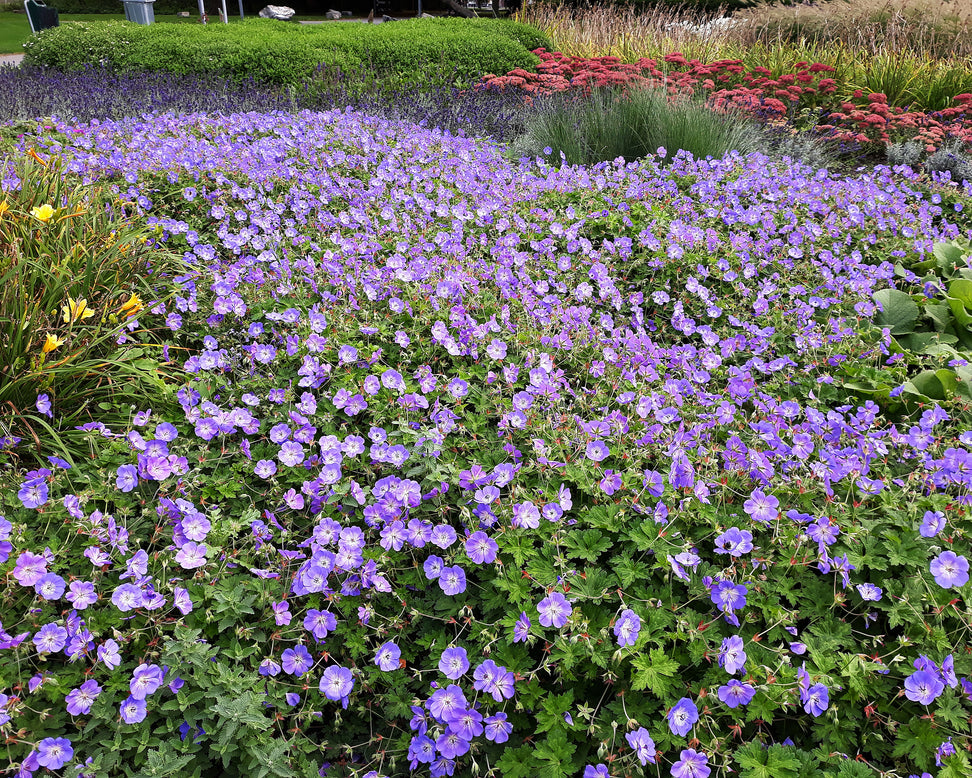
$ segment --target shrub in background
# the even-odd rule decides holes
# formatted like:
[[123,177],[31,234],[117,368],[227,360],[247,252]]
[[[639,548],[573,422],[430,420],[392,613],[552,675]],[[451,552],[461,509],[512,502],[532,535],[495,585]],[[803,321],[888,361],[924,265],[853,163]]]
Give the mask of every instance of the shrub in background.
[[189,73],[219,72],[235,78],[251,78],[279,85],[297,85],[324,65],[329,71],[356,72],[367,68],[376,78],[399,84],[436,84],[451,74],[467,84],[484,73],[535,67],[539,59],[520,42],[520,37],[532,43],[535,38],[513,23],[481,20],[471,25],[419,19],[384,25],[330,25],[312,26],[282,25],[271,20],[251,19],[233,25],[134,25],[122,22],[88,22],[66,25],[33,35],[25,45],[26,63],[71,70],[95,63],[120,72],[144,70]]
[[26,439],[16,451],[25,455],[56,452],[70,460],[79,453],[80,434],[73,427],[92,421],[128,421],[132,407],[160,401],[168,394],[160,370],[161,355],[143,324],[156,300],[151,281],[174,270],[176,263],[169,253],[148,247],[146,230],[125,211],[133,204],[124,204],[103,187],[83,187],[63,174],[60,161],[33,155],[15,162],[0,161],[3,178],[0,196],[0,436]]

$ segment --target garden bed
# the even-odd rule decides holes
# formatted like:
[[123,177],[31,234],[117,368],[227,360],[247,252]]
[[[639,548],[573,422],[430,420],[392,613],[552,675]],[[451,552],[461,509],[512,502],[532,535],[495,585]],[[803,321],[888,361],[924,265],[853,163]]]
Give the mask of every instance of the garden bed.
[[[867,778],[880,774],[964,778],[969,772],[972,487],[972,191],[943,174],[872,164],[846,175],[757,153],[698,158],[672,148],[587,166],[513,155],[506,144],[409,122],[375,102],[369,110],[303,110],[286,89],[243,95],[223,81],[218,107],[79,121],[63,116],[3,127],[0,250],[0,333],[0,608],[0,731],[7,738],[4,767],[17,776],[379,776],[420,775]],[[465,90],[466,127],[485,127],[509,107],[497,95]],[[120,92],[165,92],[166,78],[98,72]]]

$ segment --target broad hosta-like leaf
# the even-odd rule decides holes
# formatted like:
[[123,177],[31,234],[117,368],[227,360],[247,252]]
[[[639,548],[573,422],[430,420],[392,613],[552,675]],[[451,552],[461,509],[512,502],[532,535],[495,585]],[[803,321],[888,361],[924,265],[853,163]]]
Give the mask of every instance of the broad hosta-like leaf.
[[889,328],[892,335],[900,335],[912,332],[920,314],[920,309],[909,294],[893,289],[883,289],[874,294],[874,300],[882,306],[882,310],[875,315],[875,323],[879,326]]

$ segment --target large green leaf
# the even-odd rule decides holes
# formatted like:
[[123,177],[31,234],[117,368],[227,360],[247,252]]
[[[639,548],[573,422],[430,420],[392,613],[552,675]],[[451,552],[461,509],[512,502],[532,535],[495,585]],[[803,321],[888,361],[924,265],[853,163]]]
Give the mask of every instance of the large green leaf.
[[965,278],[958,278],[951,281],[948,288],[948,297],[960,300],[968,309],[972,309],[972,281]]
[[920,373],[905,384],[905,391],[912,394],[916,394],[934,400],[945,400],[950,395],[948,387],[943,380],[943,376],[939,376],[938,373],[949,373],[951,377],[945,376],[947,384],[954,389],[955,380],[953,372],[944,370],[938,371],[927,370]]
[[972,322],[972,313],[969,312],[965,303],[961,299],[953,297],[948,297],[947,301],[951,309],[957,323],[961,327],[968,327]]
[[941,242],[935,244],[933,248],[933,254],[939,261],[939,266],[945,268],[952,268],[962,258],[963,254],[962,248],[954,242]]
[[924,312],[931,321],[936,332],[943,332],[951,319],[950,309],[948,305],[940,303],[933,304],[929,303],[924,306]]
[[875,322],[878,326],[890,328],[891,335],[900,335],[913,332],[915,324],[920,314],[920,308],[908,294],[894,289],[883,289],[874,294],[873,299],[880,304],[882,309],[875,317]]
[[897,340],[903,348],[914,353],[926,353],[926,349],[931,345],[938,342],[939,334],[932,332],[913,332],[909,334],[900,336]]

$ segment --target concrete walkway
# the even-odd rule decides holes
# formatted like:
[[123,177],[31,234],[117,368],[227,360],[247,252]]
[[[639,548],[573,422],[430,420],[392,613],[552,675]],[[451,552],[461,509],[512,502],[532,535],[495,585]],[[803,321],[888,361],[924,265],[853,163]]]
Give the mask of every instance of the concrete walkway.
[[21,54],[0,54],[0,66],[10,65],[12,66],[19,65],[23,60],[25,55]]

